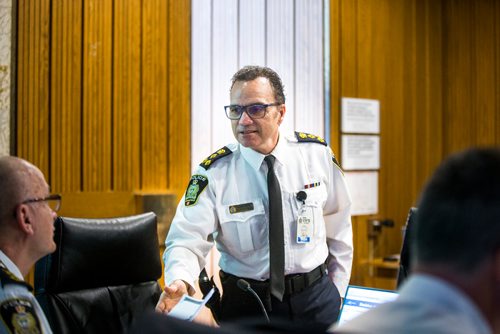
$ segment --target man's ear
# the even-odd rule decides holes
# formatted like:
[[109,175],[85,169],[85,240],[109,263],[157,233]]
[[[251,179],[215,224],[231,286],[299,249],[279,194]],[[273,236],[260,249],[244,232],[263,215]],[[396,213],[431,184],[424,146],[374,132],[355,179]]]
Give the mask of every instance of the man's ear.
[[28,206],[24,204],[20,204],[16,209],[16,222],[21,231],[22,231],[27,234],[33,234],[34,232],[33,228],[32,221],[31,213]]
[[279,115],[278,125],[281,125],[282,121],[283,122],[285,114],[286,114],[286,106],[287,105],[283,104],[279,106],[280,108],[279,112],[280,116]]

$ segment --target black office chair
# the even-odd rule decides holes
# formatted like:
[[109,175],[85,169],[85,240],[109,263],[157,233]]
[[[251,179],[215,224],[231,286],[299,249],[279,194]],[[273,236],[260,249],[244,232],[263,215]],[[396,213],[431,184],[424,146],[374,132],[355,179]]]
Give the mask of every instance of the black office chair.
[[413,236],[412,228],[414,228],[416,213],[417,215],[417,208],[413,207],[409,211],[407,218],[403,240],[400,256],[400,264],[397,279],[397,287],[398,289],[410,274],[411,262],[410,241]]
[[41,259],[35,265],[35,296],[39,301],[55,333],[123,333],[144,313],[153,310],[161,293],[161,288],[157,281],[161,276],[162,270],[157,238],[156,217],[153,212],[140,215],[120,218],[100,219],[88,219],[59,217],[55,223],[55,241],[57,245],[56,252]]

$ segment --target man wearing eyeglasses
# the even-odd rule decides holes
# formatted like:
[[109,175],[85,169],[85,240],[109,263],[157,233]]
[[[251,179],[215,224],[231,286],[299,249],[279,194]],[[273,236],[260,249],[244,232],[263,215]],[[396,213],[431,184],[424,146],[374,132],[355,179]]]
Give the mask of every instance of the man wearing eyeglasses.
[[274,71],[265,67],[249,66],[241,69],[233,77],[230,92],[230,105],[225,106],[226,115],[231,121],[233,133],[238,143],[226,145],[203,161],[195,172],[179,205],[166,241],[166,250],[164,254],[166,286],[156,310],[167,314],[185,293],[193,294],[195,280],[205,265],[205,257],[215,242],[221,255],[220,263],[223,292],[218,319],[223,322],[245,317],[263,317],[262,308],[247,286],[258,294],[271,320],[282,319],[299,324],[325,328],[336,321],[341,300],[350,278],[352,259],[352,230],[350,216],[351,200],[341,171],[331,150],[321,137],[298,132],[289,136],[280,133],[279,128],[286,113],[285,98],[281,79]]
[[0,333],[52,333],[46,318],[38,303],[31,292],[32,288],[24,282],[24,278],[38,259],[55,251],[56,247],[54,240],[54,221],[57,217],[56,212],[59,208],[61,199],[60,195],[49,195],[49,188],[42,173],[37,167],[22,159],[9,156],[0,157],[0,306]]

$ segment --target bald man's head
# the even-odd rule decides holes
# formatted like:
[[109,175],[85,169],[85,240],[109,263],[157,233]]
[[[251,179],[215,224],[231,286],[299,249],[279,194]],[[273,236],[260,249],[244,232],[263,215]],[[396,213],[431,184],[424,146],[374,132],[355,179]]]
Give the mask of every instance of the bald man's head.
[[49,187],[42,172],[34,165],[20,158],[7,156],[0,158],[0,249],[19,269],[23,276],[27,275],[30,269],[37,260],[46,255],[53,252],[56,248],[54,240],[54,221],[57,216],[56,212],[51,208],[46,198],[49,194]]
[[14,219],[14,212],[16,205],[27,199],[33,193],[37,190],[36,188],[40,186],[40,178],[44,180],[43,174],[41,172],[36,166],[20,158],[9,156],[0,157],[0,226],[4,221]]

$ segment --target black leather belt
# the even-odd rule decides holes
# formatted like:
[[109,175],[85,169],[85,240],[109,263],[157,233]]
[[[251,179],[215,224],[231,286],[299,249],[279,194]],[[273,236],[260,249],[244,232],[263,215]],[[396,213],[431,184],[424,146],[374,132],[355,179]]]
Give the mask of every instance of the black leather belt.
[[326,275],[326,265],[322,264],[311,271],[307,273],[298,274],[294,274],[285,276],[285,294],[294,294],[300,292],[304,290],[310,286],[322,277]]
[[[311,271],[307,273],[293,274],[285,276],[285,294],[291,295],[300,292],[304,290],[320,279],[321,277],[326,276],[326,264],[322,264]],[[249,282],[252,288],[264,288],[269,286],[269,280],[264,281],[260,281],[252,279],[242,278]],[[221,277],[231,277],[236,281],[241,278],[237,276],[230,274],[221,271]]]

